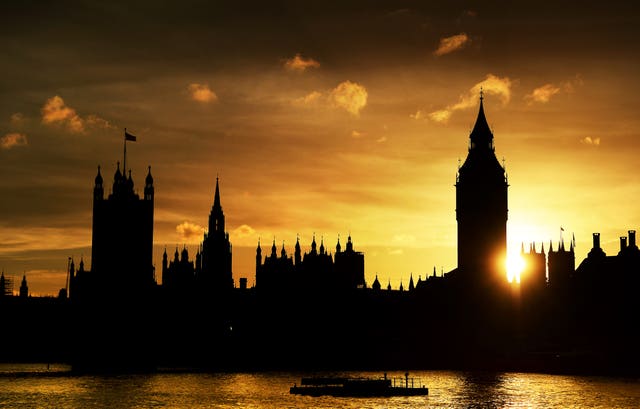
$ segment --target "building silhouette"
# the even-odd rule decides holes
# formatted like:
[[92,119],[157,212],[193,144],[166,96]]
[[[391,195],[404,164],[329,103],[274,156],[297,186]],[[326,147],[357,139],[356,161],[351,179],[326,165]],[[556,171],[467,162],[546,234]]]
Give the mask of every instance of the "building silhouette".
[[505,264],[507,243],[506,227],[508,215],[507,193],[508,185],[505,169],[496,159],[493,135],[485,116],[483,105],[483,97],[481,91],[479,112],[469,140],[468,156],[458,171],[456,182],[456,209],[458,252],[458,264],[456,275],[465,281],[474,285],[493,286],[503,281],[506,274]]
[[351,235],[347,239],[346,247],[343,251],[338,237],[335,255],[328,252],[324,245],[324,241],[322,237],[319,249],[314,234],[310,247],[310,251],[302,254],[299,237],[296,241],[293,257],[288,256],[283,242],[279,257],[274,238],[270,254],[264,257],[264,263],[262,259],[262,249],[259,241],[256,251],[256,288],[262,292],[299,291],[328,292],[362,288],[366,287],[364,272],[364,254],[354,250]]
[[21,284],[19,291],[19,294],[20,298],[27,298],[29,295],[29,290],[26,278],[26,274],[24,274],[22,279]]
[[390,280],[384,291],[377,273],[370,288],[364,278],[365,255],[355,250],[350,233],[343,248],[339,236],[333,253],[314,235],[306,253],[297,238],[292,253],[273,239],[265,255],[259,240],[255,256],[255,285],[249,289],[244,278],[235,289],[232,270],[232,247],[226,230],[218,177],[207,231],[192,260],[186,245],[162,256],[162,284],[156,284],[150,250],[153,240],[153,180],[150,169],[145,181],[143,198],[136,195],[132,178],[116,169],[111,193],[107,196],[99,167],[93,190],[94,206],[92,268],[86,271],[81,257],[77,270],[73,257],[69,257],[67,281],[58,298],[29,297],[25,273],[18,296],[14,296],[12,278],[0,274],[0,314],[10,308],[20,313],[2,315],[19,330],[5,349],[41,362],[54,358],[70,362],[75,370],[149,371],[158,367],[261,370],[266,369],[370,369],[425,368],[607,372],[640,373],[640,328],[636,325],[640,302],[640,254],[634,229],[621,238],[618,254],[607,256],[600,246],[600,233],[593,233],[593,249],[575,269],[575,237],[566,247],[562,235],[557,245],[522,244],[520,252],[525,264],[518,283],[507,284],[504,262],[506,247],[507,195],[508,185],[504,168],[497,161],[481,95],[478,115],[470,139],[468,155],[456,178],[456,217],[458,224],[458,266],[454,271],[412,276],[393,291]]
[[91,271],[81,275],[79,292],[92,287],[89,293],[103,292],[115,296],[130,298],[143,297],[154,289],[155,278],[153,259],[154,186],[150,167],[146,177],[142,198],[135,191],[130,169],[127,176],[121,172],[119,161],[114,175],[111,192],[105,198],[105,189],[100,167],[96,176],[93,192],[93,219]]
[[234,286],[232,270],[232,246],[229,240],[229,235],[225,228],[225,217],[222,209],[220,196],[219,181],[216,177],[216,182],[213,206],[209,216],[208,231],[205,235],[202,243],[201,266],[196,263],[197,277],[200,288],[206,291],[213,292],[222,292],[231,290]]

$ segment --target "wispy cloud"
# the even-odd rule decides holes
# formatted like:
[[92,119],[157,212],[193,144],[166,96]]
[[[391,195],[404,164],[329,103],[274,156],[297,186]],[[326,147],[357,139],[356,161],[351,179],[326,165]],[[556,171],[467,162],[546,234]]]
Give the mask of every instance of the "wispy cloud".
[[66,105],[64,101],[60,96],[56,95],[46,101],[41,110],[42,118],[42,122],[49,125],[57,124],[62,125],[72,132],[77,133],[84,133],[87,127],[100,128],[113,128],[113,126],[106,120],[94,114],[88,115],[85,119],[77,114],[76,110]]
[[196,101],[203,103],[209,103],[218,101],[218,98],[215,92],[210,88],[208,84],[191,83],[193,84],[189,84],[188,89],[191,98]]
[[580,142],[586,145],[597,146],[599,146],[601,142],[601,140],[599,137],[595,137],[593,138],[588,136],[581,139]]
[[432,53],[437,57],[451,53],[460,50],[470,43],[471,39],[469,37],[466,33],[462,33],[448,37],[441,38],[437,49]]
[[290,71],[303,72],[309,68],[319,68],[321,63],[311,58],[307,58],[303,57],[299,52],[294,57],[284,60],[284,68]]
[[[450,105],[445,108],[428,113],[426,116],[432,121],[440,123],[446,123],[454,112],[476,106],[481,88],[485,95],[490,95],[497,96],[505,106],[511,99],[511,89],[513,81],[507,77],[500,77],[488,73],[485,79],[477,83],[466,93],[460,96],[458,102]],[[411,117],[417,119],[425,117],[423,112],[419,111]]]
[[201,239],[205,231],[205,228],[195,223],[186,221],[176,226],[176,232],[179,234],[180,238],[186,241],[190,241],[194,239]]
[[366,135],[362,132],[355,130],[354,129],[351,133],[351,137],[356,138],[360,138]]
[[344,81],[329,91],[324,92],[314,91],[302,97],[292,100],[293,105],[308,107],[317,106],[324,107],[328,105],[329,107],[343,109],[355,116],[359,116],[361,110],[367,105],[368,93],[366,89],[363,85],[349,81]]
[[570,94],[575,92],[577,88],[583,85],[583,81],[581,76],[578,74],[573,78],[556,85],[551,83],[548,83],[534,89],[531,93],[527,94],[524,98],[528,105],[531,105],[535,103],[548,103],[554,96],[563,92],[567,94]]
[[28,145],[27,135],[15,132],[13,133],[8,133],[4,135],[4,136],[0,138],[0,148],[4,150],[11,149],[15,147],[24,146]]
[[10,116],[10,121],[12,125],[20,125],[24,120],[24,118],[23,114],[18,112],[19,113],[15,113]]
[[257,232],[251,226],[246,224],[243,224],[238,227],[234,229],[229,233],[231,237],[234,242],[239,244],[241,243],[245,245],[253,245],[257,237]]
[[561,90],[560,88],[549,83],[535,89],[529,94],[525,95],[525,99],[528,103],[530,105],[534,103],[547,103],[554,95],[558,94]]
[[312,92],[302,97],[295,99],[294,102],[295,105],[304,106],[310,106],[315,104],[319,102],[321,99],[323,95],[321,92],[317,91],[312,91]]
[[344,109],[355,116],[359,116],[360,112],[367,104],[368,94],[365,87],[357,83],[349,81],[344,81],[331,91],[329,95],[329,100],[333,106]]

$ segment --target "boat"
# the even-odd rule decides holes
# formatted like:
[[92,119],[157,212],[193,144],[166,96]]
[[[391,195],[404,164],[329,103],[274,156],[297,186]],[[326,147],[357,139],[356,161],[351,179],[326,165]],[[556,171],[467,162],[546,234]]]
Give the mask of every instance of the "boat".
[[407,372],[403,378],[388,378],[386,372],[383,377],[379,378],[363,377],[312,377],[302,378],[300,385],[295,384],[290,389],[290,394],[304,395],[317,397],[326,395],[338,397],[380,397],[403,396],[423,396],[428,395],[428,389],[419,378],[410,378]]

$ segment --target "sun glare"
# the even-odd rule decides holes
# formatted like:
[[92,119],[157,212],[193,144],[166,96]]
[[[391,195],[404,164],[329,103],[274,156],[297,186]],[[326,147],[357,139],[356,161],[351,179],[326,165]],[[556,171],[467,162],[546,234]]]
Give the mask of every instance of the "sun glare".
[[515,254],[509,254],[507,257],[506,263],[507,277],[509,282],[514,282],[520,283],[520,273],[524,270],[525,266],[525,261],[518,252]]

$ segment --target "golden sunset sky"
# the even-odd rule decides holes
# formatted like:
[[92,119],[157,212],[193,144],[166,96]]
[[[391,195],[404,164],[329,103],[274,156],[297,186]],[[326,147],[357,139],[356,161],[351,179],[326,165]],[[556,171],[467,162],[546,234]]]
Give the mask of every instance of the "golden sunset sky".
[[314,235],[333,251],[339,234],[343,245],[351,232],[355,249],[365,253],[366,280],[370,285],[375,277],[396,287],[410,278],[456,268],[455,178],[459,160],[465,160],[469,134],[477,115],[479,90],[483,86],[485,114],[492,128],[498,159],[504,158],[510,184],[508,234],[510,252],[519,251],[522,241],[557,245],[562,226],[567,243],[575,233],[577,266],[591,247],[591,233],[600,232],[606,254],[617,254],[619,237],[640,226],[640,109],[640,7],[633,2],[426,2],[422,1],[270,2],[252,3],[184,0],[169,2],[87,1],[3,2],[0,16],[0,268],[17,282],[26,273],[32,295],[54,294],[64,286],[68,256],[90,263],[93,180],[100,164],[108,190],[122,152],[124,127],[138,139],[127,145],[127,161],[139,193],[150,164],[155,181],[155,261],[158,279],[164,246],[171,253],[185,244],[194,256],[212,205],[216,175],[220,177],[222,203],[233,248],[233,274],[254,283],[254,251],[259,237],[267,254],[273,240],[292,254],[297,234],[306,252]]

